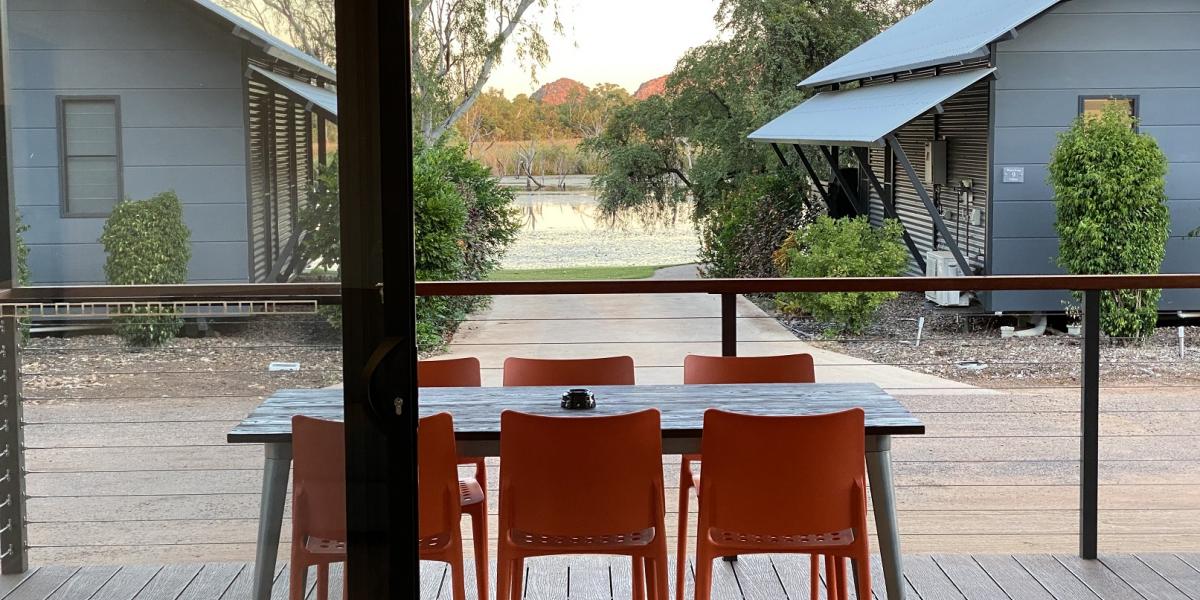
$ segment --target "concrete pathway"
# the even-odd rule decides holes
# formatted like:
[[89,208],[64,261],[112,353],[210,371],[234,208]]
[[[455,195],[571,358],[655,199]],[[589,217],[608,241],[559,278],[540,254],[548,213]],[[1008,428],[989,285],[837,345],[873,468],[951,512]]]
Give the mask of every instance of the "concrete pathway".
[[[492,307],[474,315],[460,329],[449,349],[449,357],[478,356],[484,369],[484,386],[498,386],[501,382],[503,360],[508,357],[568,358],[631,355],[637,366],[637,382],[647,384],[682,384],[682,364],[686,354],[720,354],[720,299],[715,296],[690,294],[632,295],[495,297]],[[738,298],[738,352],[743,356],[810,352],[815,358],[818,380],[825,382],[874,382],[894,394],[933,393],[943,391],[991,393],[965,384],[816,348],[800,340],[749,300]],[[661,269],[654,278],[671,279],[697,277],[695,265]]]

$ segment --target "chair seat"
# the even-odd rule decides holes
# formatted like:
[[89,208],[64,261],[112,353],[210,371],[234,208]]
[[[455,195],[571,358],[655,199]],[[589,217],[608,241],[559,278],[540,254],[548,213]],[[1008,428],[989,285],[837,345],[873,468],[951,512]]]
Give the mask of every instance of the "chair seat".
[[460,478],[458,482],[460,491],[461,506],[470,506],[479,504],[485,501],[485,494],[478,482],[472,478]]
[[511,531],[511,539],[514,545],[528,549],[560,550],[573,548],[590,551],[599,551],[607,549],[615,550],[642,547],[647,547],[655,538],[655,529],[651,527],[634,532],[584,536],[568,536],[539,534],[515,530]]
[[848,528],[837,532],[790,535],[772,535],[752,534],[733,532],[716,528],[710,528],[709,533],[711,539],[720,544],[725,545],[768,550],[773,549],[785,550],[833,548],[848,546],[852,544],[855,538],[853,529]]
[[308,536],[305,540],[305,550],[309,553],[314,555],[329,556],[344,556],[346,553],[346,542],[342,540],[337,540]]

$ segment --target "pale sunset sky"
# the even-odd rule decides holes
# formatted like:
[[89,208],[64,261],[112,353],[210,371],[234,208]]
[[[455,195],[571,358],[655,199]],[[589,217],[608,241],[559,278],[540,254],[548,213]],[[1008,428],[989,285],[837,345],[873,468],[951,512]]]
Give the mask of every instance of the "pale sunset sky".
[[559,15],[564,28],[562,36],[551,33],[552,16],[546,10],[537,14],[550,45],[550,61],[538,71],[538,83],[531,82],[528,71],[520,67],[511,48],[506,51],[503,64],[494,72],[487,86],[502,89],[508,97],[523,93],[530,94],[543,84],[566,76],[591,86],[601,83],[617,83],[632,93],[645,81],[670,73],[676,62],[689,49],[713,38],[718,34],[713,20],[719,0],[560,0]]

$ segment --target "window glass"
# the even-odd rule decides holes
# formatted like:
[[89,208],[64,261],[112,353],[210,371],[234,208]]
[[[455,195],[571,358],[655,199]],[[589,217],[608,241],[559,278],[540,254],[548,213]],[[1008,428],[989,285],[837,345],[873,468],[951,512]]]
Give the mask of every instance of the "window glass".
[[1126,106],[1131,117],[1137,117],[1137,111],[1136,100],[1132,98],[1108,97],[1110,98],[1083,98],[1081,105],[1082,113],[1089,118],[1095,118],[1102,114],[1106,107],[1112,104],[1120,104]]
[[119,128],[116,99],[91,99],[63,98],[61,102],[61,138],[64,212],[69,215],[107,215],[120,198],[121,190]]

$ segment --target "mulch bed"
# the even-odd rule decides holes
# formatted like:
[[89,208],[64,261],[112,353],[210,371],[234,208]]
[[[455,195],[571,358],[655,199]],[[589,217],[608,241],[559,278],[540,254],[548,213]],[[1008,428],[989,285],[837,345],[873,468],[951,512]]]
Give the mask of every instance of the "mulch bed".
[[[890,364],[954,380],[993,387],[1035,387],[1079,384],[1081,351],[1079,338],[1065,335],[1065,322],[1062,317],[1051,318],[1046,336],[1001,339],[1000,327],[1007,325],[1022,329],[1030,325],[1010,316],[1001,317],[979,312],[978,306],[968,309],[944,309],[925,301],[923,293],[903,293],[895,300],[885,304],[874,323],[861,334],[831,338],[826,333],[832,326],[807,317],[788,316],[775,312],[770,300],[760,300],[760,304],[798,336],[822,348],[881,363]],[[1161,326],[1151,338],[1141,343],[1129,343],[1107,339],[1101,342],[1102,380],[1106,385],[1183,385],[1200,383],[1200,326],[1185,326],[1185,350],[1181,358],[1177,325]],[[919,317],[925,318],[920,344],[916,344]]]

